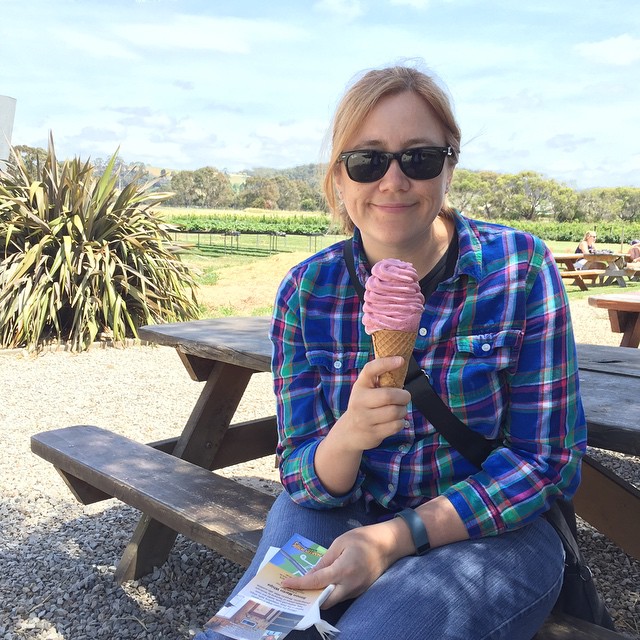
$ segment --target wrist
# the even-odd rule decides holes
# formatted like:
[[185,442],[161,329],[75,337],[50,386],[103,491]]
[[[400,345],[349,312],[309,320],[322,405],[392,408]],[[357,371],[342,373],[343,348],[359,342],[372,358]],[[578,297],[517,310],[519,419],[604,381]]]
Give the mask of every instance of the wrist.
[[370,526],[376,529],[375,540],[381,554],[386,558],[387,566],[390,566],[398,560],[406,556],[412,555],[414,552],[413,542],[408,528],[402,520],[397,518],[392,518]]
[[361,445],[357,438],[353,436],[357,431],[357,427],[351,417],[351,413],[348,408],[343,415],[338,418],[327,434],[325,439],[331,438],[334,445],[337,449],[349,455],[356,456],[360,459],[365,449]]

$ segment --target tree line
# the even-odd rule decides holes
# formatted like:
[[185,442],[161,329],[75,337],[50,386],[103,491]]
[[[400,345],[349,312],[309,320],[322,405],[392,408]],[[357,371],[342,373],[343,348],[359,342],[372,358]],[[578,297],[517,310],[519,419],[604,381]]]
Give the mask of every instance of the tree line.
[[[640,188],[627,187],[576,189],[532,171],[510,174],[457,168],[451,188],[450,197],[451,204],[469,216],[490,220],[552,220],[560,222],[640,222]],[[238,176],[210,167],[181,171],[163,170],[154,178],[142,162],[127,163],[118,158],[116,167],[123,185],[135,180],[141,183],[156,179],[155,189],[174,193],[165,206],[219,209],[237,209],[254,208],[277,210],[327,211],[320,183],[326,167],[321,164],[308,164],[282,170],[260,168],[248,171],[238,181]],[[46,150],[17,145],[16,149],[28,169],[46,157]],[[107,162],[99,158],[93,161],[94,170],[98,175],[105,169]]]
[[[470,170],[461,168],[456,171],[450,192],[450,200],[453,205],[470,216],[490,220],[554,220],[559,222],[578,221],[590,222],[607,221],[640,222],[640,188],[627,187],[576,189],[532,171],[509,174]],[[257,208],[273,210],[326,211],[321,188],[322,165],[305,165],[286,170],[263,169],[249,172],[243,184],[233,185],[228,175],[210,167],[193,171],[179,171],[172,174],[169,188],[176,194],[166,204],[177,206],[215,208]]]

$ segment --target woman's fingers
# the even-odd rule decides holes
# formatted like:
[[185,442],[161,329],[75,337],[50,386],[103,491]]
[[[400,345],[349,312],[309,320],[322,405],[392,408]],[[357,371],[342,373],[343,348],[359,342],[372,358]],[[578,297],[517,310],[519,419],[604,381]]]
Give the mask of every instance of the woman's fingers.
[[360,373],[356,384],[362,384],[369,388],[378,388],[378,378],[383,374],[399,368],[404,364],[404,359],[400,356],[390,356],[388,357],[376,358],[368,362]]

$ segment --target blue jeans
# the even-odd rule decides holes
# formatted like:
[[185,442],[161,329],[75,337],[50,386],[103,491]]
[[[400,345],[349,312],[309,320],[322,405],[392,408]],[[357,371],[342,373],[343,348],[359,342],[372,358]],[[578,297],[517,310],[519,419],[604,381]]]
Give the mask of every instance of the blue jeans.
[[[544,519],[539,519],[520,529],[497,536],[460,542],[433,549],[424,556],[408,556],[396,562],[364,593],[354,600],[342,603],[322,612],[323,617],[340,630],[339,640],[531,640],[555,604],[562,582],[564,554],[558,535]],[[261,560],[269,546],[281,547],[294,533],[299,533],[326,547],[344,531],[378,521],[380,513],[366,513],[363,501],[338,509],[318,511],[297,506],[286,493],[281,493],[271,509],[256,556],[234,590],[234,594],[255,575]],[[291,632],[286,639],[296,640],[320,638],[314,627],[308,630]],[[225,636],[209,630],[195,639],[224,640]]]

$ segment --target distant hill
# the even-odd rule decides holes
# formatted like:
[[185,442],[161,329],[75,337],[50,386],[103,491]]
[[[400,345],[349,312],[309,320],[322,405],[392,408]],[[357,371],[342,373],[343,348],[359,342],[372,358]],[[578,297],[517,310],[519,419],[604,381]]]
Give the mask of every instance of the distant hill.
[[[282,175],[290,179],[295,179],[302,180],[315,187],[320,183],[325,166],[316,164],[308,164],[286,169],[275,169],[263,167],[256,168],[243,172],[231,173],[227,174],[233,187],[240,186],[244,184],[249,176],[273,177],[278,175]],[[152,178],[161,178],[164,172],[168,179],[176,170],[152,166],[147,164],[145,168],[149,173]]]

